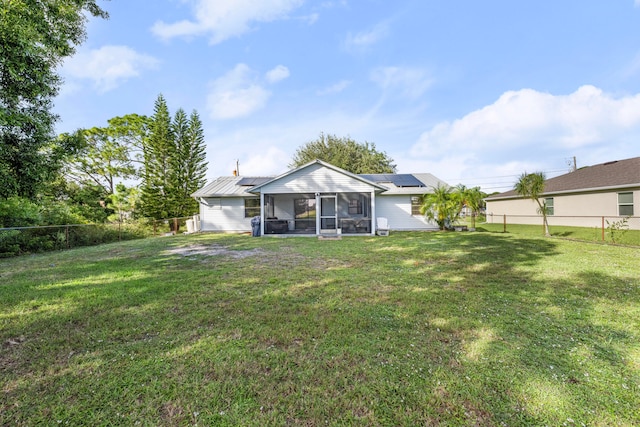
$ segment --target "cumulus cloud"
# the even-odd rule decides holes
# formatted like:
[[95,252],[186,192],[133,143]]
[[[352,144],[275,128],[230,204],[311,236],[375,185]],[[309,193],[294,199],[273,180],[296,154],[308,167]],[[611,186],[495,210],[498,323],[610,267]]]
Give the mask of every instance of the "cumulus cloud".
[[366,49],[385,38],[389,35],[389,27],[387,23],[381,23],[367,31],[360,32],[353,34],[349,33],[343,43],[345,49],[349,51],[354,51]]
[[373,70],[370,76],[371,80],[377,84],[385,91],[392,91],[405,97],[412,98],[417,98],[423,95],[425,91],[431,87],[433,80],[425,70],[416,68],[396,67],[380,67]]
[[239,63],[231,70],[211,83],[207,103],[212,119],[233,119],[247,116],[263,108],[271,96],[271,92],[265,88],[265,84],[275,83],[289,77],[289,71],[287,67],[279,65],[266,73],[263,80],[260,75],[245,64]]
[[156,68],[160,62],[155,58],[148,55],[139,53],[127,46],[104,46],[98,49],[79,52],[64,64],[63,73],[72,78],[92,80],[98,91],[103,92],[110,91],[129,79],[139,76],[144,70]]
[[303,0],[236,0],[232,1],[226,0],[194,0],[192,20],[184,20],[172,23],[167,23],[159,21],[152,26],[152,33],[163,39],[169,39],[180,36],[184,37],[209,35],[211,44],[216,44],[233,37],[239,36],[251,30],[254,23],[264,23],[286,18],[290,12],[302,5]]
[[418,156],[435,157],[457,150],[463,151],[468,150],[516,150],[520,147],[552,148],[556,150],[564,149],[569,151],[620,138],[631,131],[640,132],[640,95],[615,98],[592,86],[583,86],[572,94],[558,96],[529,89],[506,92],[494,103],[452,122],[443,122],[423,133],[412,149],[412,154]]
[[266,78],[267,82],[271,83],[275,83],[285,79],[289,77],[290,73],[289,69],[285,66],[279,65],[274,68],[266,73]]

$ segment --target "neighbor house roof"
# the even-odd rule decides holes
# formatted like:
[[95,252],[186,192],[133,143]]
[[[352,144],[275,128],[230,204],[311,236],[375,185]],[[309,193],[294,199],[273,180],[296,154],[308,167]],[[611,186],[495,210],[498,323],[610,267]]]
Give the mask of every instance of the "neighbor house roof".
[[316,163],[345,174],[363,182],[370,184],[387,195],[398,194],[423,194],[440,185],[448,185],[431,174],[427,173],[401,174],[353,174],[322,161],[316,160],[300,167],[286,172],[276,177],[247,177],[229,176],[219,177],[201,189],[192,194],[193,197],[255,197],[257,189],[268,183],[284,177]]
[[[640,157],[637,157],[628,159],[608,162],[592,166],[584,167],[577,170],[545,181],[545,190],[543,195],[603,191],[636,187],[640,187]],[[486,200],[494,200],[510,198],[521,198],[515,190],[512,190],[488,197]]]

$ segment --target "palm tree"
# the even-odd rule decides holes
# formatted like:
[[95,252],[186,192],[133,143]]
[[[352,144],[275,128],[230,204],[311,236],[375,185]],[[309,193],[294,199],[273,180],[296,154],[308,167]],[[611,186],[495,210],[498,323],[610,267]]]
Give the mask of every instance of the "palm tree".
[[467,188],[459,184],[458,189],[463,206],[467,206],[467,208],[471,210],[472,226],[475,230],[476,221],[476,217],[478,212],[483,204],[483,200],[486,195],[480,189],[480,187]]
[[545,236],[550,236],[547,218],[547,211],[546,202],[540,200],[540,196],[544,193],[545,181],[545,176],[543,172],[539,172],[528,174],[524,172],[514,186],[514,190],[520,195],[535,201],[538,205],[537,212],[543,216],[543,221],[545,232]]
[[458,199],[452,191],[452,187],[438,185],[438,187],[434,187],[433,193],[423,195],[423,203],[420,209],[421,213],[427,217],[430,221],[435,221],[438,226],[442,230],[449,226],[458,219],[460,212],[460,205]]

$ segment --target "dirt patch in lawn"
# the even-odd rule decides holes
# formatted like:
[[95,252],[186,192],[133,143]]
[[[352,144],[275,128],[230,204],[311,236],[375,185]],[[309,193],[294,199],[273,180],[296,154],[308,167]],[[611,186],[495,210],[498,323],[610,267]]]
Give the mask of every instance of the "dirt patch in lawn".
[[226,247],[217,245],[190,245],[190,246],[175,248],[166,251],[167,253],[181,255],[186,257],[191,256],[228,256],[237,259],[241,259],[262,254],[265,252],[261,249],[256,248],[249,250],[231,250]]

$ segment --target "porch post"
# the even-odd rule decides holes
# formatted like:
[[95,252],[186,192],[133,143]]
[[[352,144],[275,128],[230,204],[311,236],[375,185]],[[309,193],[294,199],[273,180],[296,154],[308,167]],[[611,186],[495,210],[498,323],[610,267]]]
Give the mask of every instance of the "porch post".
[[376,232],[376,224],[377,220],[375,205],[375,191],[374,189],[371,193],[371,198],[370,196],[371,204],[371,235],[375,236]]
[[264,223],[265,219],[264,212],[265,214],[264,203],[264,194],[261,190],[260,193],[260,236],[264,236]]
[[315,195],[316,203],[316,235],[320,235],[321,225],[321,200],[320,193],[316,191]]

